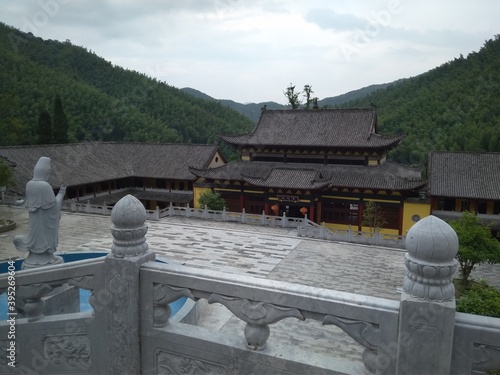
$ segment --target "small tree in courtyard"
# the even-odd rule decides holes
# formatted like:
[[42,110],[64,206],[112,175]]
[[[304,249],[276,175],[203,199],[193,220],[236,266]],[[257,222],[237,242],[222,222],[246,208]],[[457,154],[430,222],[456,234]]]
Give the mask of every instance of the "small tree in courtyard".
[[387,223],[384,217],[381,208],[375,203],[370,201],[365,204],[363,212],[363,219],[361,225],[363,226],[367,226],[370,228],[370,232],[379,232],[382,227]]
[[204,208],[206,205],[208,209],[212,210],[216,210],[220,211],[224,209],[225,205],[225,202],[221,195],[217,192],[212,190],[207,190],[201,194],[199,200],[199,202],[200,208]]
[[4,162],[0,159],[0,187],[8,185],[11,181],[12,177],[12,171],[10,167]]
[[459,251],[457,256],[460,266],[460,271],[464,286],[467,285],[470,274],[478,264],[487,263],[500,263],[500,243],[496,239],[492,237],[489,227],[480,224],[476,215],[465,211],[460,219],[448,222],[456,232],[459,240]]

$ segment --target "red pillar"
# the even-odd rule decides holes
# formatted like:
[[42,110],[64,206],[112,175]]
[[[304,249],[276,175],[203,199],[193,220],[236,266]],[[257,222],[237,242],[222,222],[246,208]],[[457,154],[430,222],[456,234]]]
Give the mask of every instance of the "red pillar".
[[245,203],[244,194],[245,193],[241,192],[240,199],[240,212],[242,212],[245,205],[243,204]]
[[356,230],[360,231],[362,230],[362,226],[361,225],[363,216],[364,208],[364,201],[360,200],[359,199],[358,206],[358,229]]
[[399,222],[398,227],[399,225],[399,232],[398,230],[399,235],[402,235],[403,224],[404,210],[404,203],[401,203],[400,209],[399,212]]
[[309,213],[308,217],[310,221],[316,222],[314,214],[315,214],[314,205],[314,201],[311,206],[309,208]]
[[270,206],[269,202],[265,202],[264,205],[265,216],[266,215],[270,215]]

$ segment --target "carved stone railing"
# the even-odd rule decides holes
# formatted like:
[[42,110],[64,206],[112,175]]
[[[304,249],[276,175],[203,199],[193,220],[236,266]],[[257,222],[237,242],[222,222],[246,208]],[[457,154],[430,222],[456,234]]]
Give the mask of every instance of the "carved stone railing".
[[[433,216],[422,219],[409,230],[406,241],[405,265],[407,269],[399,302],[304,285],[155,262],[155,254],[149,250],[145,236],[147,232],[146,211],[137,199],[129,195],[116,204],[111,215],[113,242],[110,253],[106,257],[15,272],[16,309],[10,311],[9,320],[0,322],[0,373],[19,373],[160,374],[164,373],[229,374],[367,374],[483,374],[500,369],[500,319],[455,313],[453,277],[457,264],[458,237],[449,225]],[[301,349],[302,336],[280,344],[273,323],[291,319],[302,325],[312,321],[339,327],[364,349],[358,361],[335,355],[334,350],[324,355]],[[182,323],[171,318],[168,303],[181,297],[221,304],[245,324],[237,335]],[[74,286],[92,291],[90,302],[94,311],[44,315],[44,302],[53,290],[65,285]],[[13,295],[8,274],[0,276],[0,289]],[[328,326],[320,335],[329,338]]]
[[301,219],[301,223],[297,227],[297,234],[300,236],[322,239],[334,241],[355,243],[376,246],[380,246],[404,249],[405,245],[405,236],[375,232],[369,232],[353,230],[351,226],[347,229],[331,229],[326,227],[325,224],[319,225],[305,218],[306,219]]
[[[272,333],[272,324],[282,319],[316,320],[326,324],[333,324],[341,328],[366,350],[361,359],[368,370],[374,373],[395,374],[397,343],[398,317],[399,302],[276,281],[185,267],[178,265],[149,263],[143,265],[141,269],[141,328],[143,351],[147,367],[157,367],[167,363],[175,363],[182,358],[186,361],[193,357],[188,352],[173,351],[169,336],[175,331],[176,338],[190,347],[199,345],[202,349],[197,361],[222,368],[229,373],[231,368],[239,367],[242,373],[255,372],[259,355],[266,357],[279,352],[278,348],[266,346],[267,339]],[[182,327],[165,319],[165,306],[183,295],[195,300],[207,299],[209,303],[221,303],[246,324],[240,337],[229,337],[220,333],[208,333],[202,327],[191,327],[186,337],[182,337]],[[314,364],[317,359],[314,354],[303,364],[297,358],[280,353],[282,361],[292,361],[299,371],[328,373],[338,371],[342,368],[350,370],[346,373],[358,373],[365,370],[346,360],[333,356],[316,368]],[[244,352],[249,349],[262,354],[254,353],[256,363],[240,363],[237,358],[230,358],[228,353]],[[208,360],[217,353],[221,360],[218,364]],[[274,371],[279,374],[278,364]]]
[[[14,297],[15,304],[9,305],[8,320],[0,322],[0,345],[2,349],[0,364],[0,373],[10,373],[18,371],[20,373],[102,373],[105,369],[106,360],[100,353],[98,341],[102,346],[106,346],[105,319],[105,310],[110,297],[104,286],[104,258],[97,258],[15,272],[14,283],[9,283],[9,276],[5,274],[0,276],[0,290]],[[53,298],[52,291],[74,287],[90,290],[89,303],[95,311],[87,312],[62,313],[59,311],[47,311],[44,316],[45,302]],[[10,284],[15,284],[14,289],[9,289]]]
[[500,319],[461,313],[456,313],[455,322],[453,350],[451,374],[461,375],[470,374],[485,375],[495,370],[500,371]]

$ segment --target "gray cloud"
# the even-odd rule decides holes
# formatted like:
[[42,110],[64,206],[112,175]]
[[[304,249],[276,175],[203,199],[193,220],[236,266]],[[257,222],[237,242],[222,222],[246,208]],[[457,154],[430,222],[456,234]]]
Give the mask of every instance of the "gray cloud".
[[[297,85],[312,84],[318,97],[331,96],[372,84],[420,74],[440,64],[479,49],[485,41],[498,33],[497,19],[500,3],[496,0],[483,0],[480,6],[466,2],[446,0],[438,2],[423,0],[417,3],[400,1],[400,11],[391,13],[390,19],[376,19],[389,8],[389,1],[362,0],[354,2],[267,0],[150,0],[143,2],[132,0],[17,0],[0,2],[0,21],[46,39],[70,40],[95,52],[115,64],[147,73],[177,87],[192,86],[218,98],[228,98],[243,102],[273,100],[284,103],[282,92],[291,81]],[[351,59],[347,59],[341,48],[351,48]],[[51,10],[48,4],[56,5]]]
[[304,17],[305,20],[314,24],[325,30],[346,31],[352,31],[358,28],[364,28],[367,22],[365,19],[346,13],[338,13],[332,9],[322,8],[315,8],[309,10]]

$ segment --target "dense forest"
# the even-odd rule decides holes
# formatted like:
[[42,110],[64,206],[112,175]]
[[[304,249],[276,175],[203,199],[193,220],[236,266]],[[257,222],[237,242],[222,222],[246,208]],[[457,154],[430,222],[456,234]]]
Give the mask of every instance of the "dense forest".
[[[172,142],[201,143],[220,143],[220,133],[230,134],[250,131],[254,126],[251,120],[217,102],[202,100],[148,76],[116,66],[82,47],[72,45],[70,41],[45,40],[0,23],[0,145],[11,145],[34,144],[38,142],[40,115],[52,114],[56,97],[60,96],[68,127],[68,142],[79,142],[92,140],[109,141]],[[223,151],[230,152],[230,146],[221,143]]]
[[500,152],[500,38],[498,34],[494,39],[486,41],[483,47],[477,52],[470,53],[466,58],[461,56],[430,71],[415,77],[399,81],[395,84],[374,92],[362,98],[342,104],[343,108],[366,107],[374,103],[377,107],[379,132],[389,134],[406,134],[406,138],[398,148],[392,151],[390,156],[394,160],[408,164],[424,164],[429,150]]

